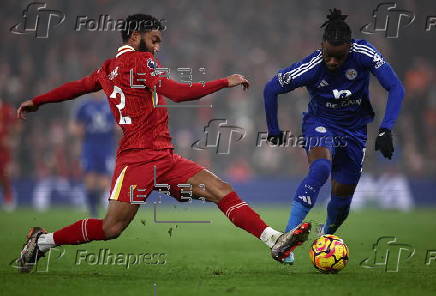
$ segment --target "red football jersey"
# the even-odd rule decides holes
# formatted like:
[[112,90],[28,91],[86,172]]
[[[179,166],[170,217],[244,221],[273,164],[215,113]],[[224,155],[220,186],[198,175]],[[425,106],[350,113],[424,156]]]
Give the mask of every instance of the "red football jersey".
[[229,86],[227,78],[211,81],[204,84],[200,83],[185,84],[176,82],[163,75],[161,71],[157,70],[159,66],[158,62],[150,52],[135,51],[130,45],[124,45],[119,48],[115,58],[106,60],[102,66],[91,74],[80,80],[69,82],[45,94],[36,97],[31,100],[37,106],[50,103],[73,99],[81,95],[103,89],[107,96],[111,110],[118,124],[122,128],[123,133],[118,152],[129,149],[144,148],[159,150],[173,147],[168,127],[168,115],[165,96],[176,102],[195,100]]
[[134,51],[132,47],[127,45],[119,48],[118,52],[115,58],[107,60],[101,67],[90,76],[94,81],[99,84],[107,95],[111,110],[117,123],[123,129],[123,136],[120,143],[119,151],[135,148],[140,148],[161,149],[173,147],[168,127],[168,113],[166,107],[155,107],[154,104],[159,105],[167,105],[164,97],[155,93],[154,97],[152,91],[158,82],[162,78],[155,70],[158,64],[156,60],[150,52]]

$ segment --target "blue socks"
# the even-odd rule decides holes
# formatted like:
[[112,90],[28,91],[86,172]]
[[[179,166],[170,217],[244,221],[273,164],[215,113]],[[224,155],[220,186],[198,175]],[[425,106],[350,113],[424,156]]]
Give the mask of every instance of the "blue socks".
[[100,196],[100,191],[96,190],[87,190],[86,194],[88,206],[88,208],[90,212],[90,216],[95,218],[96,217],[98,216],[98,208]]
[[317,159],[310,166],[308,175],[303,180],[298,187],[292,203],[291,212],[289,220],[286,229],[287,232],[299,225],[303,220],[314,205],[318,196],[320,189],[326,182],[330,174],[332,165],[330,160],[325,159]]
[[334,234],[338,228],[345,220],[349,214],[350,206],[352,200],[352,196],[342,197],[336,196],[332,194],[331,199],[327,207],[327,216],[326,223],[324,227],[324,232],[327,234]]
[[293,199],[291,209],[291,213],[286,227],[285,232],[289,232],[290,230],[294,228],[302,222],[310,210],[312,208],[306,206],[299,202]]

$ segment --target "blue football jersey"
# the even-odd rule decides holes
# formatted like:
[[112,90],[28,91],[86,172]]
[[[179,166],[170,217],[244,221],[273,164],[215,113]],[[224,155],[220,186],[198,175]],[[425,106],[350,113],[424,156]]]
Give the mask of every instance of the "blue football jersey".
[[105,100],[86,99],[79,107],[76,113],[75,120],[83,125],[85,130],[83,142],[84,151],[91,149],[98,149],[102,152],[106,151],[111,154],[115,147],[115,123],[109,106]]
[[310,96],[310,101],[308,107],[308,113],[317,117],[324,122],[350,129],[357,129],[367,124],[373,120],[374,114],[370,101],[369,88],[370,73],[374,74],[385,89],[392,92],[389,97],[393,97],[387,109],[386,115],[381,126],[391,129],[399,112],[400,105],[392,102],[403,97],[403,91],[401,83],[389,64],[385,60],[381,53],[365,40],[357,40],[353,39],[349,54],[345,62],[335,71],[328,70],[323,60],[322,51],[317,50],[299,62],[281,70],[277,74],[265,89],[265,103],[269,133],[278,133],[277,112],[277,104],[271,96],[289,92],[299,87],[306,87]]

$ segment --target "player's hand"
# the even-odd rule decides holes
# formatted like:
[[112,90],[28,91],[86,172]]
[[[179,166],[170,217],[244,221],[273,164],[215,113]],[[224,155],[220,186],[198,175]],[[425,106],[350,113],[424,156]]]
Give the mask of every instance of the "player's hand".
[[249,83],[247,79],[242,75],[238,74],[234,74],[227,77],[226,77],[228,81],[228,87],[234,87],[240,85],[244,86],[243,87],[243,90],[245,90],[249,88]]
[[280,131],[279,134],[269,134],[268,132],[267,141],[275,146],[279,146],[283,144],[284,142],[284,136],[283,131]]
[[391,130],[384,128],[379,128],[379,133],[376,139],[375,146],[375,150],[377,151],[378,150],[382,153],[385,158],[391,159],[394,151],[393,143],[393,139],[392,135]]
[[35,112],[37,111],[39,107],[36,105],[35,106],[32,100],[29,100],[22,102],[17,111],[17,118],[20,119],[26,119],[26,118],[25,114],[31,112]]

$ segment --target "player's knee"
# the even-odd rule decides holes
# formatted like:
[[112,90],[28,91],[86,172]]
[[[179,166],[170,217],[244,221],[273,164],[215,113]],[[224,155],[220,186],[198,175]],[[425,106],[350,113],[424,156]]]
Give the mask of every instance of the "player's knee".
[[333,195],[340,197],[347,198],[354,195],[356,185],[341,184],[337,184],[336,182],[336,186],[333,186],[332,191]]
[[119,237],[125,228],[125,225],[122,223],[110,223],[112,224],[107,223],[103,223],[103,230],[105,234],[106,239],[115,239]]
[[212,196],[212,202],[216,202],[216,203],[223,199],[225,196],[234,191],[231,185],[225,182],[221,181],[214,186],[213,190],[211,190]]

